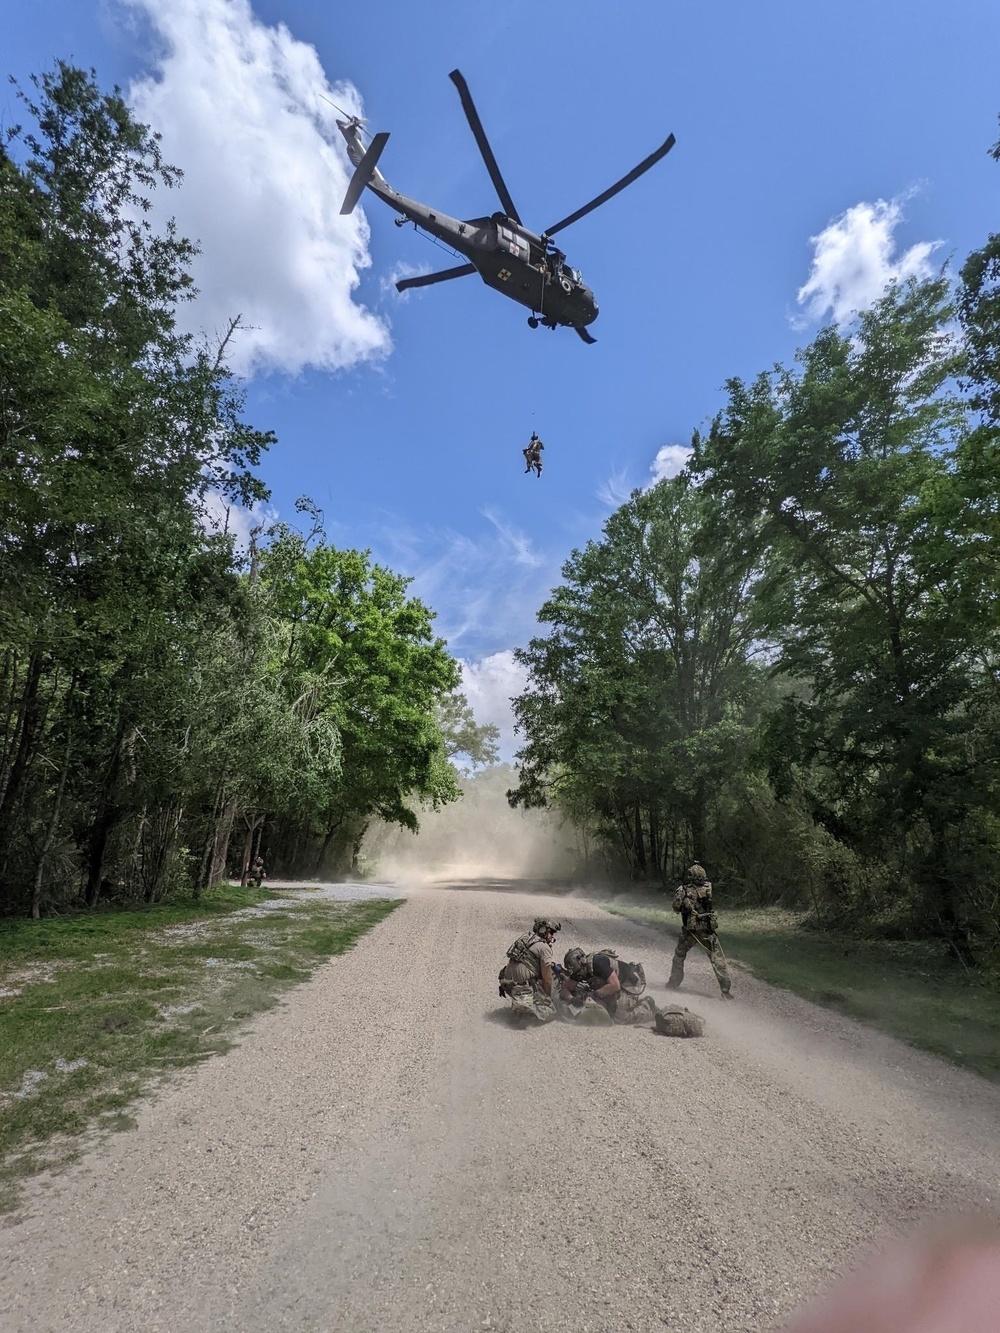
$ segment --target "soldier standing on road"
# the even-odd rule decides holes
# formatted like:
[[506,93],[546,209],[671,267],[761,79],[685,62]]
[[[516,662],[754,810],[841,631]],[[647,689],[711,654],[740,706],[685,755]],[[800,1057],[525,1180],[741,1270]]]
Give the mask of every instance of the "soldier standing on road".
[[507,951],[507,960],[499,974],[499,994],[513,1002],[515,1008],[531,1014],[540,1021],[545,1022],[556,1017],[555,1007],[552,999],[553,965],[552,945],[562,924],[545,918],[535,918],[531,931],[517,939]]
[[567,1004],[582,1004],[587,997],[592,998],[605,1009],[615,1024],[652,1023],[655,1019],[656,1007],[652,997],[640,995],[646,981],[640,966],[633,964],[628,966],[639,974],[635,977],[634,989],[641,991],[637,994],[623,984],[621,963],[613,950],[603,950],[588,955],[579,947],[568,950],[564,959],[564,970],[560,991],[560,999]]
[[689,951],[696,946],[703,948],[708,956],[724,999],[733,1000],[728,967],[717,936],[718,920],[712,904],[712,886],[703,867],[695,862],[688,870],[685,882],[677,888],[673,898],[673,910],[681,915],[682,928],[673,957],[667,989],[678,989],[683,978],[684,961]]
[[249,877],[250,883],[255,887],[260,888],[262,882],[266,877],[265,864],[262,856],[258,854],[251,866]]

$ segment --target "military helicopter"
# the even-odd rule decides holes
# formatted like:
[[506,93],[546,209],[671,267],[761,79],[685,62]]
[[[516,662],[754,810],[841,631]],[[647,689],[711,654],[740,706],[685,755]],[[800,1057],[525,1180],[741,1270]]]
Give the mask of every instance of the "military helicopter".
[[527,323],[532,327],[572,327],[586,344],[595,342],[587,327],[597,318],[598,308],[592,291],[586,286],[579,271],[568,266],[565,254],[552,244],[551,238],[602,205],[645,173],[669,152],[675,142],[674,134],[629,173],[591,201],[537,235],[524,226],[498,166],[463,75],[456,68],[449,76],[457,89],[471,129],[504,211],[489,216],[460,221],[403,195],[392,188],[379,171],[377,165],[390,133],[378,132],[365,148],[361,119],[355,116],[337,122],[355,170],[341,209],[341,215],[352,213],[366,187],[401,215],[395,219],[397,227],[411,222],[466,256],[469,261],[457,267],[397,281],[398,292],[478,273],[487,285],[531,310]]

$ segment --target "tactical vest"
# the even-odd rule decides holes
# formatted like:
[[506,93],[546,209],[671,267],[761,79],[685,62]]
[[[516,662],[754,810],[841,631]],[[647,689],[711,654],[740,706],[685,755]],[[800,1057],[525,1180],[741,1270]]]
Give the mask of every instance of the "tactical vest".
[[512,963],[529,967],[537,977],[541,975],[541,965],[537,955],[531,951],[530,945],[539,941],[540,937],[529,931],[527,935],[520,937],[511,945],[506,954],[508,960]]
[[[599,980],[594,976],[593,961],[597,954],[603,954],[613,961],[613,972],[618,974],[621,990],[638,997],[644,992],[646,984],[644,972],[640,964],[622,960],[616,950],[611,948],[602,948],[587,955],[584,963],[587,979]],[[607,983],[605,978],[598,982],[602,986]]]
[[[685,928],[708,935],[716,933],[718,926],[718,917],[711,905],[711,882],[705,881],[699,884],[689,884],[682,886],[683,897],[681,909],[682,922]],[[703,901],[702,896],[706,891],[708,895],[706,905],[702,905]]]

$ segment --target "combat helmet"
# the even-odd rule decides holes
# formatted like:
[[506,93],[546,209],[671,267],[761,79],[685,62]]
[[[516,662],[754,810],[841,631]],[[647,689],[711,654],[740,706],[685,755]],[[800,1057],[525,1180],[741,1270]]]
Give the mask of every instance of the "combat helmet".
[[566,971],[572,975],[582,970],[586,961],[586,955],[584,949],[577,947],[573,947],[567,951],[564,957],[563,964]]
[[532,928],[532,932],[537,935],[541,935],[544,933],[558,933],[561,929],[561,923],[547,918],[536,918],[533,923]]
[[692,882],[706,882],[708,877],[704,868],[699,863],[695,863],[688,868],[686,873],[688,880]]

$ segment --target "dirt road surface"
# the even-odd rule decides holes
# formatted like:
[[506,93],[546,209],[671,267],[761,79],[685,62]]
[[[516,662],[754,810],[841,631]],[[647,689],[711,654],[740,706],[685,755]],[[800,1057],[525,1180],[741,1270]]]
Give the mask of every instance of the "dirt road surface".
[[670,942],[580,899],[530,896],[481,883],[464,889],[422,888],[347,955],[334,960],[253,1025],[236,1050],[194,1068],[139,1111],[137,1129],[111,1137],[60,1177],[33,1186],[23,1211],[0,1228],[0,1327],[7,1333],[279,1333],[538,1333],[560,1326],[578,1333],[767,1330],[879,1240],[936,1213],[977,1208],[995,1212],[1000,1201],[1000,1088],[735,972],[736,1004],[721,1003],[706,959],[690,956],[684,1002],[708,1018],[703,1040],[671,1040],[642,1029],[509,1028],[494,980],[507,946],[541,910],[563,920],[560,948],[612,944],[645,963],[653,996],[664,1002]]

